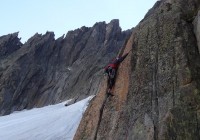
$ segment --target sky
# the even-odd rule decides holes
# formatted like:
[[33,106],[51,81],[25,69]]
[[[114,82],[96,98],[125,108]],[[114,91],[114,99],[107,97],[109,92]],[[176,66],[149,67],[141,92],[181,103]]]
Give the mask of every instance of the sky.
[[37,108],[29,110],[25,110],[17,112],[15,112],[9,115],[0,117],[0,139],[3,140],[59,140],[72,140],[74,136],[82,117],[84,112],[86,109],[89,102],[93,97],[94,96],[90,96],[90,97],[69,106],[64,106],[66,102],[54,105],[50,105],[42,108]]
[[100,22],[104,21],[108,23],[113,19],[119,19],[122,30],[130,29],[134,27],[142,20],[144,16],[157,0],[1,0],[0,8],[1,18],[0,27],[0,36],[5,35],[10,33],[19,32],[19,37],[21,37],[23,42],[38,32],[44,34],[48,31],[53,31],[55,34],[55,39],[65,34],[70,30],[74,30],[83,26],[92,27],[96,22]]

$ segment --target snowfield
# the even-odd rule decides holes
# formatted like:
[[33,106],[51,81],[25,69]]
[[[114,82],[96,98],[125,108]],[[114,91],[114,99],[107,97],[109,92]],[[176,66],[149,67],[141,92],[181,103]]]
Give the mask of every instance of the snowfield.
[[41,108],[36,108],[34,109],[15,112],[9,115],[0,117],[0,140],[72,140],[74,136],[81,119],[84,112],[89,102],[93,97],[94,96],[90,96],[90,97],[69,106],[63,106],[67,103],[65,102],[55,105],[51,105]]

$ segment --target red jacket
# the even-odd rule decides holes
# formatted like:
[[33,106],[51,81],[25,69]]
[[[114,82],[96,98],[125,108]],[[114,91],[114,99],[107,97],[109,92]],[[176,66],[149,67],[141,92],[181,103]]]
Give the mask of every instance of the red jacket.
[[106,71],[110,66],[112,69],[117,69],[118,68],[118,64],[112,63],[110,64],[108,64],[105,68]]
[[105,71],[107,71],[110,66],[112,69],[117,69],[120,63],[125,59],[128,54],[129,53],[125,54],[124,56],[117,58],[105,67]]

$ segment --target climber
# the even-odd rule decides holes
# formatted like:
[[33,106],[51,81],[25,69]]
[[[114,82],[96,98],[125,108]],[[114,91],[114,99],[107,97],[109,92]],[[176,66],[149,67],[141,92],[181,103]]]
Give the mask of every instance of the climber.
[[119,64],[127,57],[128,53],[127,52],[124,56],[120,57],[118,57],[115,59],[103,69],[105,70],[105,74],[106,72],[108,76],[108,89],[107,93],[108,95],[112,95],[113,97],[113,94],[111,92],[113,86],[115,82],[116,74]]

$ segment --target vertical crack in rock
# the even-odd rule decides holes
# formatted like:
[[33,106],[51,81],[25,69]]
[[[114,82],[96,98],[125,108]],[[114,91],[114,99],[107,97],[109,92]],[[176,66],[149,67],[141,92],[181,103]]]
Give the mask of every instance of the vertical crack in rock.
[[158,136],[159,130],[158,126],[159,118],[159,111],[158,106],[159,108],[158,97],[158,86],[159,88],[158,81],[158,64],[159,47],[161,47],[161,42],[159,30],[161,28],[157,28],[160,27],[159,22],[159,18],[157,14],[156,21],[156,27],[157,27],[156,29],[157,43],[154,50],[155,51],[154,62],[153,66],[152,81],[153,85],[152,83],[153,88],[152,86],[153,94],[153,100],[151,101],[155,102],[152,104],[154,104],[153,113],[154,131],[154,139],[157,140],[158,140]]
[[[99,118],[96,130],[94,131],[96,131],[95,134],[94,140],[98,139],[97,138],[97,135],[100,125],[102,118],[103,112],[106,102],[109,97],[108,95],[106,96],[105,97],[105,98],[101,107],[99,111],[100,111],[99,116]],[[106,89],[106,91],[107,91],[107,90]],[[106,94],[106,93],[105,92],[105,94]]]
[[78,128],[78,130],[74,137],[74,140],[83,140],[88,139],[92,140],[97,139],[97,135],[102,116],[105,103],[107,99],[106,91],[107,87],[107,78],[104,77],[101,82],[101,83],[99,87],[98,93],[92,100],[85,113],[84,114],[83,119],[82,119]]

